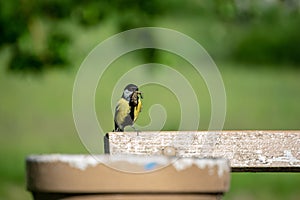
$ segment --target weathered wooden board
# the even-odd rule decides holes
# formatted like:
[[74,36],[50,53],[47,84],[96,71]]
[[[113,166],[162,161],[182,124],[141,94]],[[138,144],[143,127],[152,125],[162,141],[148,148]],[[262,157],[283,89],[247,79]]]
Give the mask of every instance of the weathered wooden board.
[[175,155],[181,157],[222,157],[230,160],[232,171],[236,172],[243,171],[252,171],[257,172],[261,171],[284,172],[300,172],[300,131],[267,131],[264,130],[260,131],[196,131],[183,131],[179,132],[175,131],[147,132],[133,132],[110,132],[105,137],[106,153],[110,153],[111,155],[126,154],[149,155]]

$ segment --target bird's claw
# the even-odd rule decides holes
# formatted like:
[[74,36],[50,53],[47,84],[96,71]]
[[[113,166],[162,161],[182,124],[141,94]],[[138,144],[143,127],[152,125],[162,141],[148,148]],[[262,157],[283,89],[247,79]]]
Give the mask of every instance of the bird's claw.
[[139,136],[139,132],[141,132],[141,131],[137,129],[132,125],[131,127],[137,132],[137,136]]

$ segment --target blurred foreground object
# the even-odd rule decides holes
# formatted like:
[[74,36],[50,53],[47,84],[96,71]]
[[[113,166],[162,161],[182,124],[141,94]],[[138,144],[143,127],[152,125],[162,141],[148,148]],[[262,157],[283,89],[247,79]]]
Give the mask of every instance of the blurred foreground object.
[[170,200],[182,200],[180,199],[195,200],[197,199],[206,200],[220,199],[223,193],[228,191],[230,182],[230,169],[228,161],[223,159],[173,158],[162,156],[136,156],[124,155],[120,156],[98,155],[34,155],[28,157],[26,161],[27,171],[27,187],[32,193],[35,200],[67,199],[71,200],[86,199],[84,200],[100,199],[139,200],[137,199]]

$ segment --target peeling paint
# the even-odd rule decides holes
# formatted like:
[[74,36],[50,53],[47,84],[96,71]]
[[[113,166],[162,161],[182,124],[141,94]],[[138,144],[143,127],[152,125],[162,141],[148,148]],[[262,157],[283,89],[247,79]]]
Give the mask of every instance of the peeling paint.
[[223,176],[224,173],[230,171],[230,167],[228,161],[224,159],[200,159],[186,158],[182,158],[177,160],[173,163],[173,165],[176,169],[178,171],[184,170],[192,166],[192,165],[196,165],[199,169],[205,169],[206,167],[210,170],[210,174],[213,175],[214,175],[214,170],[215,166],[217,169],[217,173],[219,177]]
[[34,155],[27,157],[27,161],[42,163],[52,163],[59,162],[68,164],[69,166],[83,171],[90,167],[94,167],[100,164],[103,164],[109,166],[109,163],[124,161],[130,164],[139,165],[145,169],[145,172],[152,170],[159,169],[163,167],[172,166],[178,171],[184,170],[194,165],[201,169],[208,167],[210,174],[214,175],[216,167],[217,173],[219,177],[223,176],[224,172],[229,172],[230,168],[229,164],[226,160],[222,159],[208,159],[186,158],[180,158],[160,156],[144,156],[122,155],[113,156],[103,155],[92,156],[90,155],[73,155],[53,154],[50,155]]
[[292,152],[289,150],[284,150],[284,156],[276,157],[278,158],[273,158],[272,161],[281,162],[287,162],[291,165],[296,165],[300,166],[300,160],[293,156]]
[[99,164],[100,163],[104,162],[104,158],[99,157],[97,160],[95,157],[87,155],[70,155],[56,154],[52,154],[50,155],[34,155],[27,157],[27,161],[41,162],[43,163],[60,162],[69,164],[72,167],[82,170],[84,170],[89,167],[93,167]]

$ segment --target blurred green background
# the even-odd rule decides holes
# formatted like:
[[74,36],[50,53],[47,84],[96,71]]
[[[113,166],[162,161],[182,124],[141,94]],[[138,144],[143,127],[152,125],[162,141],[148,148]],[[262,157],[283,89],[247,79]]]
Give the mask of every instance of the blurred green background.
[[[85,1],[33,0],[13,0],[0,2],[0,101],[0,199],[31,199],[31,195],[26,191],[25,180],[25,157],[29,154],[52,153],[87,153],[76,132],[72,116],[72,95],[73,83],[80,64],[92,49],[99,43],[110,36],[124,30],[145,26],[156,26],[174,29],[190,36],[199,42],[210,54],[219,68],[225,84],[227,97],[227,115],[224,129],[300,129],[300,25],[300,4],[298,0],[246,1],[238,0],[234,1],[230,0],[199,1],[195,0],[182,1],[170,0],[160,1],[112,0],[108,1],[90,0]],[[105,131],[111,131],[113,127],[110,105],[111,89],[120,76],[133,66],[149,62],[163,63],[176,69],[188,78],[198,95],[201,112],[200,130],[206,129],[210,118],[210,106],[209,95],[201,78],[193,76],[192,67],[185,61],[170,53],[150,49],[133,52],[118,59],[105,74],[100,84],[104,92],[96,95],[96,106],[98,118]],[[300,199],[300,173],[234,173],[232,177],[231,189],[224,199]],[[177,130],[179,117],[178,103],[170,91],[158,86],[146,86],[141,88],[144,92],[144,110],[137,123],[143,125],[150,122],[146,111],[154,102],[166,105],[168,116],[172,116],[166,123],[164,130]],[[160,71],[150,70],[154,77]],[[155,98],[158,92],[161,98]]]

